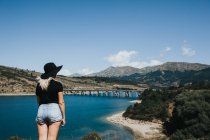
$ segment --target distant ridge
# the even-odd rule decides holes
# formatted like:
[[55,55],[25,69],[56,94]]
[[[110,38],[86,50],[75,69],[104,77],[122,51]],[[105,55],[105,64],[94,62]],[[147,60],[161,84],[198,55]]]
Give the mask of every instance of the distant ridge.
[[163,71],[177,71],[181,72],[188,71],[197,71],[210,67],[210,65],[203,64],[197,63],[178,62],[177,62],[167,62],[161,65],[153,66],[142,68],[141,69],[129,66],[115,67],[112,66],[108,68],[97,73],[95,73],[87,75],[88,76],[106,77],[117,77],[128,76],[136,73],[145,74],[150,73],[148,72]]
[[79,77],[84,76],[78,73],[74,73],[68,76],[69,77]]
[[141,73],[140,69],[129,66],[115,67],[112,66],[100,72],[91,74],[87,76],[91,76],[104,77],[115,77],[126,76],[136,73]]
[[165,64],[155,66],[142,68],[141,71],[144,73],[152,72],[160,70],[158,71],[181,71],[179,72],[194,70],[192,71],[196,71],[204,69],[210,67],[210,65],[203,64],[197,63],[180,62],[179,62],[168,62],[164,63]]
[[119,80],[122,80],[135,82],[141,84],[147,84],[153,86],[161,87],[176,86],[189,84],[189,85],[193,83],[195,84],[196,83],[200,84],[202,86],[206,86],[206,84],[210,84],[210,67],[208,67],[208,68],[196,71],[195,70],[181,71],[177,71],[159,70],[152,72],[147,73],[145,74],[141,74],[137,73],[127,76],[118,77]]

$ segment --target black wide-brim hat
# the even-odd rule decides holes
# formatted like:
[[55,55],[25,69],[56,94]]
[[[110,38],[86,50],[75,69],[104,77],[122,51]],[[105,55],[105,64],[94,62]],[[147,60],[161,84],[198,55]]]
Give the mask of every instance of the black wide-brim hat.
[[63,65],[59,66],[56,66],[54,63],[50,62],[51,63],[48,63],[44,65],[44,70],[46,72],[41,75],[42,80],[43,79],[48,79],[50,77],[55,77],[60,70],[61,70],[62,66]]

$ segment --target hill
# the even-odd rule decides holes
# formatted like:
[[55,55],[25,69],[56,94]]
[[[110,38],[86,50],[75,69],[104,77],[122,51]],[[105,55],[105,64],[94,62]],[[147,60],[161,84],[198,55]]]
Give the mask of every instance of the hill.
[[[3,66],[0,65],[0,93],[33,93],[35,92],[36,82],[36,77],[41,75],[41,73],[33,71],[16,68],[11,67]],[[55,78],[59,81],[61,81],[64,87],[64,88],[79,89],[98,89],[96,88],[103,89],[115,89],[120,87],[124,87],[133,89],[137,89],[140,87],[135,84],[131,82],[128,82],[116,80],[113,79],[96,77],[97,78],[91,77],[70,77],[59,75]],[[116,88],[116,84],[118,85]]]
[[138,83],[144,84],[148,84],[152,86],[164,87],[169,86],[176,86],[190,84],[200,82],[206,82],[210,81],[210,68],[206,68],[198,71],[189,70],[191,71],[171,71],[165,70],[161,71],[159,70],[152,72],[151,72],[144,74],[140,74],[138,73],[127,76],[119,77],[118,79],[129,81],[132,81]]
[[166,139],[174,140],[197,139],[201,140],[205,140],[210,138],[210,128],[209,130],[210,122],[210,112],[209,114],[210,106],[210,90],[203,90],[201,86],[199,90],[187,89],[182,87],[171,90],[167,88],[150,89],[146,90],[141,94],[139,98],[143,102],[134,104],[129,106],[126,111],[123,115],[124,117],[128,117],[132,119],[158,122],[157,120],[162,120],[164,128],[164,133],[169,137]]
[[[175,62],[169,62],[162,65],[141,69],[131,67],[127,66],[123,67],[110,67],[103,71],[84,77],[81,76],[77,77],[57,76],[57,79],[63,83],[64,88],[79,89],[83,88],[88,89],[98,89],[96,88],[105,89],[120,89],[124,88],[129,89],[140,89],[142,84],[146,84],[145,87],[149,87],[147,85],[160,87],[173,86],[177,86],[182,85],[191,84],[196,87],[197,86],[204,85],[204,88],[210,85],[210,69],[209,65],[193,63]],[[41,75],[41,73],[33,71],[3,66],[0,65],[0,93],[21,93],[23,92],[30,93],[35,91],[36,81],[36,77]]]
[[114,67],[112,66],[100,72],[91,74],[87,76],[91,76],[104,77],[114,77],[125,76],[130,75],[136,73],[141,73],[140,69],[128,66],[118,67]]
[[136,73],[141,74],[146,74],[151,72],[160,71],[169,71],[173,72],[178,71],[178,72],[191,71],[196,71],[204,69],[210,67],[210,65],[196,63],[178,62],[167,62],[163,64],[155,66],[147,67],[141,69],[128,66],[118,67],[114,67],[112,66],[108,68],[97,73],[94,73],[86,76],[108,77],[117,77],[128,76]]
[[194,63],[180,62],[168,62],[164,63],[165,64],[155,66],[142,68],[141,70],[143,73],[147,73],[157,71],[178,71],[182,72],[187,71],[196,71],[204,69],[210,67],[210,65],[202,64],[198,63]]

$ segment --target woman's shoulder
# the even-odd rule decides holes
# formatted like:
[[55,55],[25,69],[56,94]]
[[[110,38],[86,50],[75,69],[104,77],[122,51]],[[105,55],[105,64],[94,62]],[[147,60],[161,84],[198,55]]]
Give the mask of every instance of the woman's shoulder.
[[60,81],[53,79],[52,82],[57,85],[62,86],[62,83]]
[[61,82],[53,79],[52,81],[58,91],[58,92],[63,91],[63,86]]

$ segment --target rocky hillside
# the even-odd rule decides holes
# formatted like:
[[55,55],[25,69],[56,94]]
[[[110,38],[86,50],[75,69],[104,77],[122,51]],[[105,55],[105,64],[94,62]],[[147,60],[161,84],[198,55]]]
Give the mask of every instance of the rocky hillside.
[[196,71],[204,69],[210,67],[210,65],[195,63],[179,62],[168,62],[164,63],[165,64],[155,66],[142,68],[141,71],[143,73],[145,73],[157,71],[178,71],[182,72],[187,71],[192,71],[190,70]]
[[105,77],[116,77],[130,75],[136,73],[141,73],[140,69],[128,66],[118,67],[114,67],[112,66],[100,72],[88,75],[88,76],[92,76]]
[[195,63],[177,62],[168,62],[161,65],[154,66],[150,67],[147,67],[140,69],[128,66],[120,67],[110,67],[100,72],[88,75],[89,76],[107,77],[117,77],[128,76],[136,73],[145,74],[150,73],[148,72],[163,71],[177,71],[181,72],[188,71],[192,71],[190,70],[196,71],[204,69],[210,67],[210,65]]
[[[0,65],[0,93],[33,93],[35,92],[36,82],[36,77],[41,75],[41,73],[33,71],[16,68],[9,67],[3,66]],[[114,80],[106,78],[102,79],[98,77],[99,78],[84,77],[86,78],[80,77],[75,78],[71,77],[61,76],[57,76],[57,80],[62,82],[64,88],[79,89],[91,89],[95,88],[106,89],[115,89],[118,84],[117,88],[126,86],[128,88],[135,89],[139,88],[138,86],[130,82],[121,81],[117,80]]]
[[3,66],[0,66],[0,93],[7,93],[22,92],[26,92],[26,91],[30,92],[34,92],[34,87],[36,84],[36,80],[35,82],[36,75],[38,75],[39,74],[34,71],[30,71],[16,68],[7,67]]

